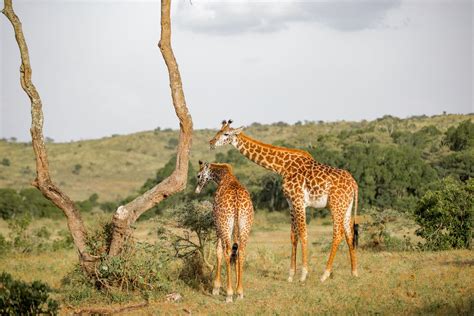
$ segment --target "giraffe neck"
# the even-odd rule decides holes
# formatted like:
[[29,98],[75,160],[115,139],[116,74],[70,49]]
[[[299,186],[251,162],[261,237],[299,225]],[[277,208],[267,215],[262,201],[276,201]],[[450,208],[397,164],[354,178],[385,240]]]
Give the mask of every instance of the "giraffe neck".
[[265,168],[280,174],[284,174],[288,171],[294,159],[303,157],[306,158],[313,158],[307,152],[300,150],[284,148],[285,147],[279,147],[263,143],[253,139],[243,133],[239,133],[232,144],[245,156],[257,164]]
[[223,179],[229,177],[234,177],[233,175],[231,166],[227,164],[219,164],[213,163],[215,164],[211,164],[211,179],[219,185],[220,185]]

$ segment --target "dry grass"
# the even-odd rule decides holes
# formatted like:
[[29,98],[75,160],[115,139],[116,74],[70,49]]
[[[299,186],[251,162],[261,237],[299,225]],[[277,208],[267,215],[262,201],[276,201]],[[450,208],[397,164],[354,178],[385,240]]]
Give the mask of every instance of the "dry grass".
[[[177,281],[173,290],[184,297],[177,303],[166,302],[165,298],[151,301],[149,306],[138,311],[132,311],[128,314],[217,314],[313,314],[317,313],[332,314],[472,314],[474,306],[474,252],[467,250],[436,252],[384,252],[358,251],[360,278],[351,277],[348,253],[345,246],[340,247],[334,265],[334,277],[321,284],[319,278],[324,269],[331,237],[331,226],[324,226],[317,222],[311,223],[309,227],[310,261],[310,276],[305,283],[286,281],[288,271],[290,250],[289,226],[285,215],[259,213],[249,245],[244,277],[245,299],[231,304],[225,304],[224,290],[218,297],[209,296],[209,291],[197,291]],[[1,270],[9,272],[16,277],[29,281],[38,279],[46,282],[59,291],[55,297],[61,299],[60,282],[64,275],[72,269],[77,259],[74,250],[64,250],[54,253],[24,254],[10,255],[0,259]],[[155,237],[155,222],[152,220],[138,223],[136,231],[137,239],[152,241]],[[46,224],[52,229],[63,229],[64,221],[38,221],[35,226]],[[73,310],[64,305],[61,313],[70,314]],[[0,221],[0,230],[6,236],[6,225]],[[86,218],[89,223],[94,218]]]

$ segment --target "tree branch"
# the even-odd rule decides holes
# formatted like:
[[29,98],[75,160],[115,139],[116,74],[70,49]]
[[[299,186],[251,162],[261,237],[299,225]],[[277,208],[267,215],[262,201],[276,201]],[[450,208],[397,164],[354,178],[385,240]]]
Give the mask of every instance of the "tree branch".
[[61,209],[67,218],[68,226],[73,238],[74,243],[79,251],[80,261],[87,272],[92,272],[91,267],[91,263],[96,260],[86,251],[86,243],[85,245],[86,233],[85,228],[79,212],[71,199],[56,186],[52,181],[49,174],[49,168],[47,154],[44,142],[43,131],[43,121],[42,104],[40,96],[31,80],[32,74],[28,49],[22,28],[22,24],[13,9],[11,0],[5,0],[2,12],[12,24],[20,52],[21,57],[20,78],[20,82],[23,89],[28,96],[31,102],[31,110],[32,120],[30,132],[32,137],[32,145],[35,153],[36,169],[36,177],[32,184],[40,190],[45,197],[52,201],[55,205]]
[[114,229],[111,243],[109,251],[109,255],[114,256],[120,252],[124,239],[130,232],[129,226],[137,220],[139,216],[152,207],[171,195],[181,191],[186,187],[188,168],[189,155],[192,141],[192,131],[193,127],[191,115],[189,114],[184,95],[181,78],[176,60],[171,45],[170,0],[162,0],[161,5],[161,37],[158,45],[168,69],[172,100],[174,108],[180,124],[180,130],[176,167],[170,176],[151,189],[124,206],[120,206],[117,210],[113,218]]

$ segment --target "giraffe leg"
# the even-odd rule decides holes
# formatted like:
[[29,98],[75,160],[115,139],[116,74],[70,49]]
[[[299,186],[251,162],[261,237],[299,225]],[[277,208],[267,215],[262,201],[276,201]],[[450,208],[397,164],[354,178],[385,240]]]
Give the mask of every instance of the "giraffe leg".
[[239,272],[239,274],[237,284],[237,298],[239,299],[243,299],[244,295],[243,294],[243,284],[242,280],[243,274],[243,267],[245,256],[245,251],[244,249],[240,249],[239,252],[236,265],[236,270],[240,271]]
[[296,259],[297,251],[298,239],[297,226],[294,218],[294,214],[292,212],[291,217],[292,217],[291,222],[292,220],[291,229],[291,242],[292,246],[291,257],[290,268],[289,273],[288,282],[292,282],[295,274],[296,268]]
[[346,211],[346,213],[344,217],[344,228],[345,238],[349,249],[351,265],[352,275],[356,277],[358,276],[357,267],[357,262],[355,250],[353,243],[353,238],[354,238],[351,226],[351,221],[352,203],[351,203]]
[[302,269],[301,274],[300,281],[303,282],[306,280],[308,272],[308,262],[307,241],[307,234],[306,225],[303,226],[305,227],[300,227],[299,236],[299,237],[301,241],[302,249]]
[[233,293],[232,282],[231,273],[232,275],[231,268],[230,258],[231,252],[231,244],[229,240],[227,240],[226,242],[225,240],[224,251],[224,255],[226,263],[227,288],[226,293],[227,293],[226,302],[228,303],[233,301]]
[[330,275],[331,274],[333,261],[339,245],[342,240],[343,236],[342,220],[341,223],[337,220],[338,217],[333,215],[333,240],[331,250],[325,271],[321,278],[321,282],[324,282]]
[[217,264],[216,275],[214,281],[212,294],[215,295],[219,295],[219,293],[221,285],[221,269],[223,252],[222,245],[222,241],[219,237],[218,239],[216,248],[217,260]]
[[[301,242],[302,256],[302,268],[300,280],[302,283],[306,280],[308,272],[308,263],[307,240],[307,234],[306,219],[305,208],[303,198],[297,200],[293,200],[293,205],[295,216],[296,226],[298,234],[298,238],[299,238]],[[296,260],[296,250],[295,252],[295,262]]]

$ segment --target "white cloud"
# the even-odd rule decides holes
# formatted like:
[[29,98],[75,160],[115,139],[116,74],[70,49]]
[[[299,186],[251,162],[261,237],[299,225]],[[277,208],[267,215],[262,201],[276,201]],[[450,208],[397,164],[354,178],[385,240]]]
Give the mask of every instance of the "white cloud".
[[247,0],[233,1],[211,1],[195,0],[191,2],[185,1],[178,2],[175,8],[175,21],[182,28],[195,32],[225,35],[252,32],[273,32],[285,29],[292,23],[309,22],[316,22],[331,28],[342,31],[356,31],[371,28],[381,27],[386,14],[390,9],[400,6],[400,0],[357,0],[299,1],[292,0],[280,1],[251,1]]

